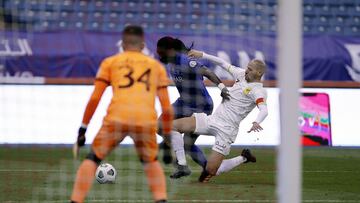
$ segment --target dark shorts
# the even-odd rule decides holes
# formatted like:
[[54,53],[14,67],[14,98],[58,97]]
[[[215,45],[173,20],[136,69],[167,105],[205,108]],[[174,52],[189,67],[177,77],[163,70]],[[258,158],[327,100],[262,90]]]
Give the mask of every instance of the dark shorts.
[[193,115],[193,113],[204,113],[208,115],[209,115],[212,113],[213,107],[213,102],[211,101],[207,101],[207,102],[195,105],[188,104],[179,99],[178,99],[172,104],[174,111],[174,119],[177,119],[185,117],[189,117]]

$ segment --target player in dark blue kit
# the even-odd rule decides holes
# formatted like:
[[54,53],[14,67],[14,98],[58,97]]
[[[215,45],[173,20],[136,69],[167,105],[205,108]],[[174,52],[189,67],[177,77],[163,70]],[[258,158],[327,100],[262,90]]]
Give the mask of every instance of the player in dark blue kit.
[[[192,47],[187,48],[181,40],[167,36],[158,40],[157,45],[157,52],[160,58],[160,61],[166,64],[167,71],[177,88],[180,96],[172,105],[174,109],[174,119],[177,119],[190,116],[194,113],[198,113],[202,112],[211,115],[213,108],[213,102],[203,82],[203,76],[207,77],[207,78],[219,87],[221,91],[221,96],[225,99],[229,99],[229,94],[227,89],[218,77],[210,70],[194,59],[188,58],[187,53]],[[204,168],[206,167],[207,160],[201,149],[194,144],[199,135],[193,134],[184,136],[184,149],[191,157],[194,161]],[[169,177],[174,178],[179,178],[183,176],[187,176],[191,174],[191,172],[186,163],[181,163],[177,162],[177,170]],[[170,163],[171,161],[170,147],[163,143],[162,144],[164,151],[164,155],[163,159],[165,163]],[[180,139],[176,136],[172,136],[172,139]],[[178,151],[175,151],[176,154],[184,154]],[[161,135],[161,125],[159,128],[159,132]]]

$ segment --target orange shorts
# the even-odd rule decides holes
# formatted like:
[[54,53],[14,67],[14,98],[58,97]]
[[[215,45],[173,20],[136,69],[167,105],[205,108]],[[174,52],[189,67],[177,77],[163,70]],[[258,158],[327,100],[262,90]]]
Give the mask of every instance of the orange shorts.
[[124,124],[108,121],[104,121],[102,126],[95,138],[92,144],[92,149],[98,158],[103,159],[120,143],[121,143],[126,136],[129,136],[133,139],[138,155],[142,161],[149,162],[153,161],[157,159],[158,147],[156,140],[156,132],[157,128],[153,125],[149,126],[132,126],[128,124]]

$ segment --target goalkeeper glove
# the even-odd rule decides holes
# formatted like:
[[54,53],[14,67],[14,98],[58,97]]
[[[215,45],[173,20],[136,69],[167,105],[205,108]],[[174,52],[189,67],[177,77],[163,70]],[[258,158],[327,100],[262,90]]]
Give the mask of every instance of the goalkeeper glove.
[[83,125],[79,128],[78,133],[78,137],[76,142],[73,146],[73,155],[74,159],[77,159],[78,158],[80,146],[81,147],[85,145],[86,137],[85,139],[85,134],[87,129],[85,125]]
[[82,126],[81,126],[78,131],[77,145],[80,147],[84,146],[85,145],[85,141],[86,141],[85,135],[87,128]]

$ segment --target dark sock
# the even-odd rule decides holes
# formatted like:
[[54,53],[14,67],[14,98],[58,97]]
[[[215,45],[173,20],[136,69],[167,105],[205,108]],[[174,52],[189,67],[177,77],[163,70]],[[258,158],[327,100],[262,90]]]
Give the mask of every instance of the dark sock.
[[189,153],[192,159],[204,169],[206,167],[207,161],[207,160],[204,154],[201,149],[197,146],[193,144],[190,148],[190,152]]

